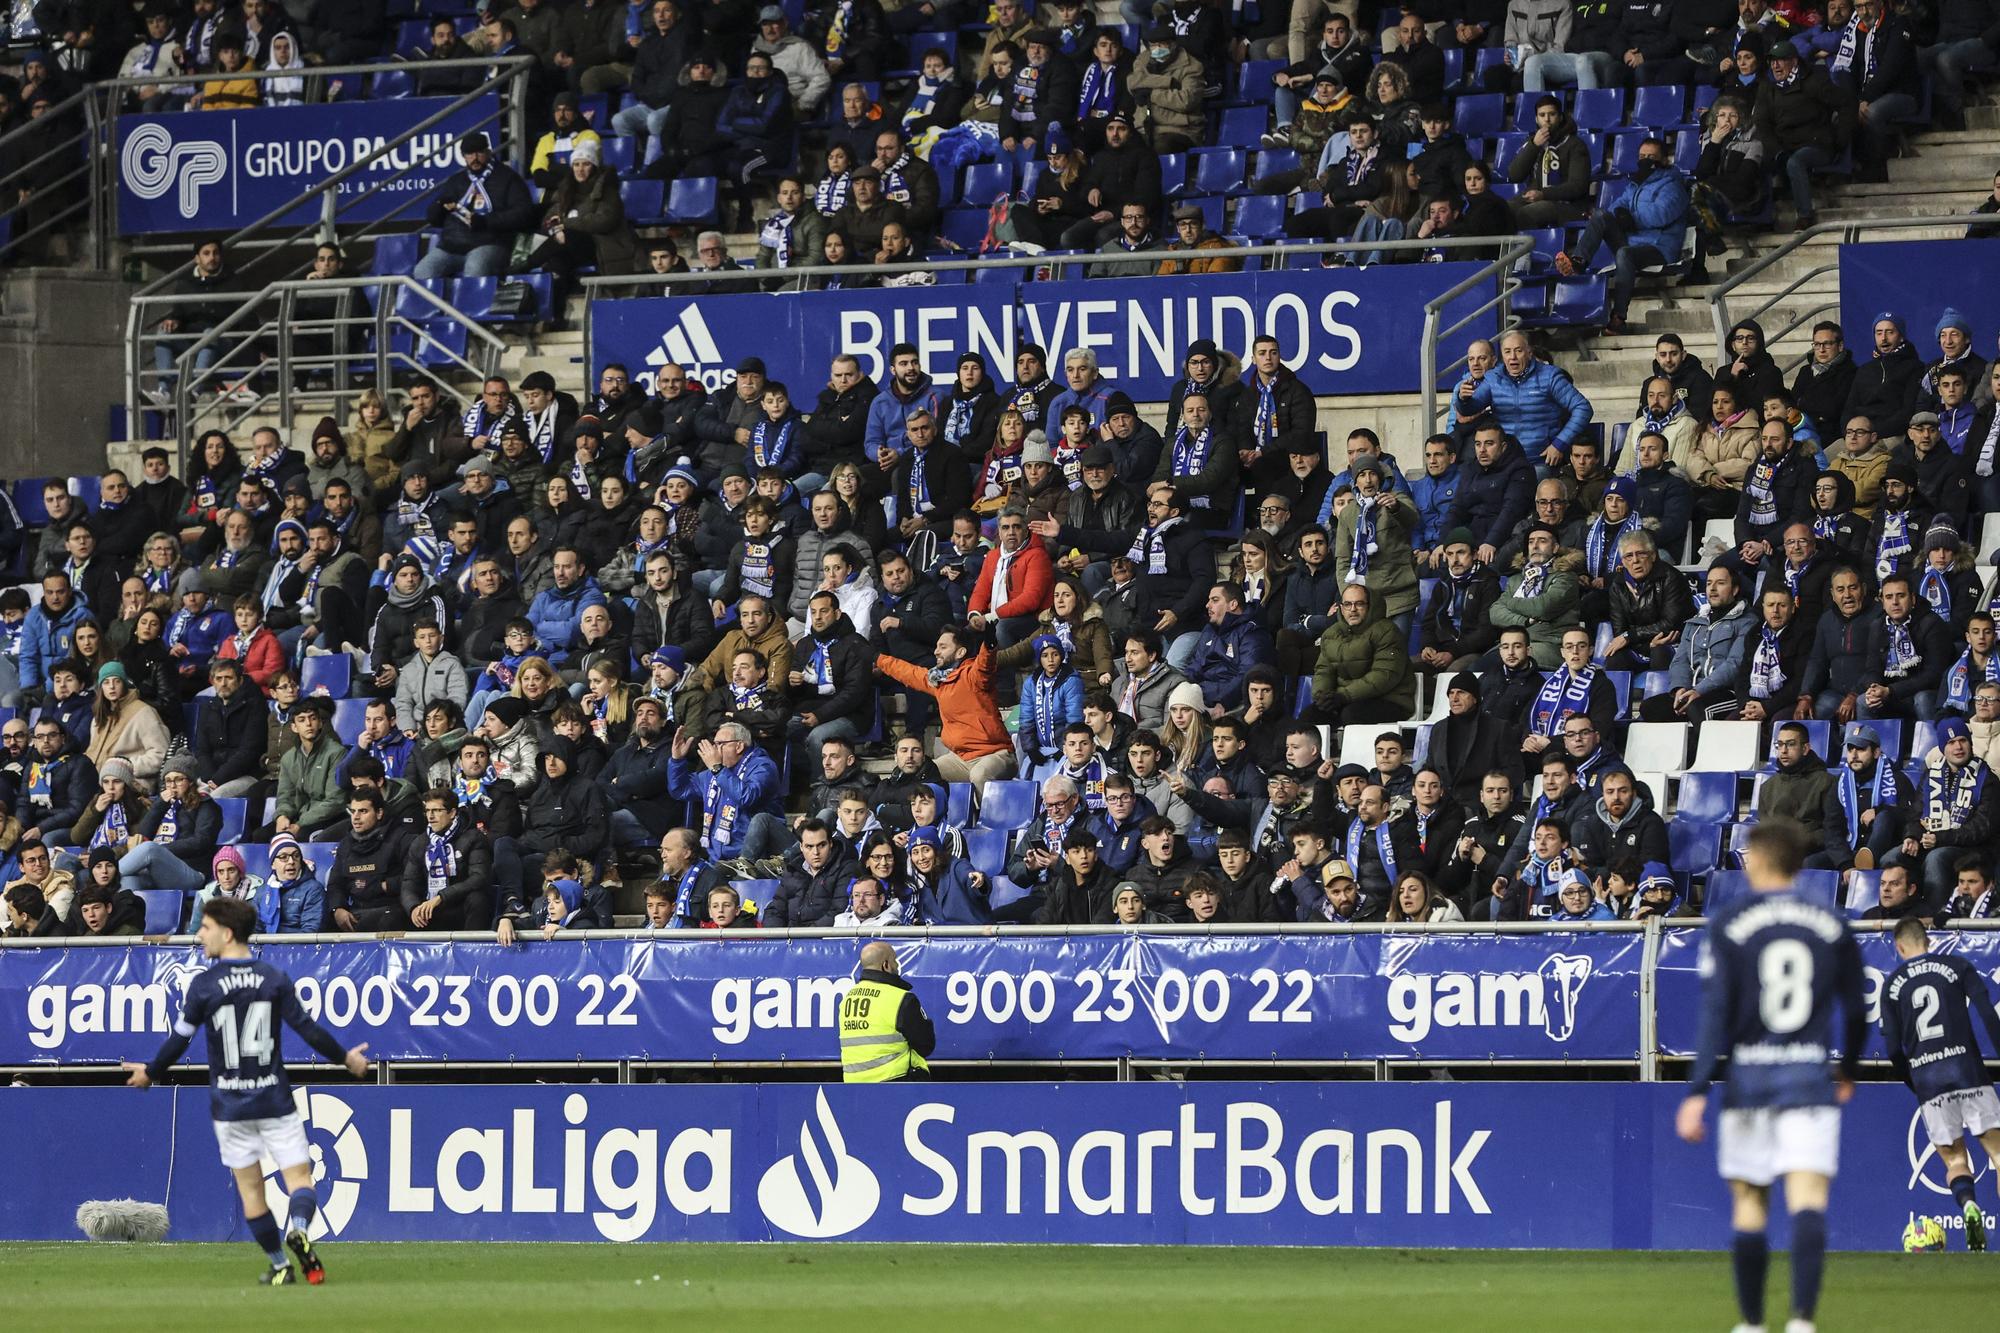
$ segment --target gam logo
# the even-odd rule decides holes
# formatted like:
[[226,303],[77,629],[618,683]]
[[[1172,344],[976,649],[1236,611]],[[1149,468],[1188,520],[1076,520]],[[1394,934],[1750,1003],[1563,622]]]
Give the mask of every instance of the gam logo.
[[[367,1149],[348,1103],[333,1094],[301,1088],[295,1091],[295,1106],[304,1118],[319,1209],[309,1230],[313,1239],[322,1240],[338,1236],[352,1218],[360,1197],[361,1183],[368,1178],[369,1168]],[[288,1211],[289,1193],[276,1163],[267,1157],[263,1161],[266,1200],[274,1216]]]
[[816,1097],[815,1115],[801,1122],[798,1154],[782,1157],[765,1172],[758,1185],[757,1200],[767,1220],[784,1231],[807,1239],[831,1239],[850,1233],[870,1220],[880,1204],[881,1188],[875,1173],[863,1162],[848,1153],[841,1130],[822,1089]]
[[225,180],[229,160],[222,144],[212,140],[193,140],[176,143],[168,130],[157,122],[138,125],[126,136],[120,152],[121,173],[127,186],[138,198],[152,202],[174,191],[179,216],[192,220],[199,215],[201,189]]
[[1388,991],[1389,1035],[1402,1042],[1421,1043],[1437,1028],[1542,1027],[1549,1041],[1567,1042],[1575,1031],[1579,999],[1594,970],[1593,961],[1588,955],[1556,954],[1544,959],[1537,971],[1504,973],[1402,972],[1391,978]]

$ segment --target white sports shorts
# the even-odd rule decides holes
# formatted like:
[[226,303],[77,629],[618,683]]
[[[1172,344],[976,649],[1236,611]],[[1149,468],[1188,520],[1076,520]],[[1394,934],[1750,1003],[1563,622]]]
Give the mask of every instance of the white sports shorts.
[[1923,1103],[1921,1111],[1930,1143],[1936,1147],[1960,1142],[1967,1135],[1977,1136],[2000,1128],[2000,1097],[1992,1085],[1971,1089],[1956,1090],[1940,1094]]
[[280,1169],[310,1163],[310,1153],[302,1115],[295,1112],[282,1117],[235,1121],[217,1120],[214,1124],[222,1161],[230,1169],[258,1165],[267,1154]]
[[1840,1112],[1836,1105],[1798,1108],[1731,1108],[1721,1112],[1717,1142],[1720,1173],[1724,1179],[1765,1187],[1792,1172],[1811,1172],[1830,1178],[1837,1174]]

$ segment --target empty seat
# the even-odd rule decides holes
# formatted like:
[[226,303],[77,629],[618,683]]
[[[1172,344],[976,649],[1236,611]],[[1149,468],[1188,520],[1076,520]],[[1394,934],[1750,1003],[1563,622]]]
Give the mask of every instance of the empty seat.
[[601,140],[601,162],[605,168],[617,171],[621,177],[630,175],[636,169],[638,154],[638,139],[627,136],[611,136]]
[[1247,148],[1256,146],[1269,125],[1270,113],[1264,104],[1254,106],[1226,108],[1220,112],[1217,136],[1214,142],[1222,146]]
[[962,828],[972,820],[973,790],[970,782],[956,782],[948,784],[944,823]]
[[671,224],[712,224],[717,218],[718,183],[715,177],[685,177],[674,180],[668,192],[664,212],[664,220]]
[[761,879],[732,880],[731,885],[741,895],[743,909],[747,912],[758,913],[769,904],[781,884],[780,879]]
[[1269,104],[1273,99],[1275,91],[1273,76],[1286,68],[1287,62],[1282,59],[1247,60],[1238,70],[1237,101],[1245,103]]
[[1587,130],[1605,130],[1622,124],[1625,111],[1625,94],[1622,88],[1580,89],[1576,95],[1572,113],[1578,127]]
[[[1201,194],[1223,196],[1243,192],[1247,178],[1247,152],[1241,148],[1198,149],[1191,154],[1194,170],[1194,189]],[[1219,222],[1210,224],[1219,230]]]
[[1552,323],[1565,326],[1595,326],[1604,323],[1609,314],[1607,281],[1601,274],[1558,280],[1554,284],[1549,318]]
[[1846,899],[1844,906],[1848,916],[1858,917],[1879,903],[1881,869],[1856,869],[1850,870]]
[[1760,744],[1761,723],[1706,720],[1699,730],[1695,757],[1689,768],[1698,772],[1738,774],[1749,772],[1756,767],[1762,752]]
[[985,208],[957,208],[944,211],[940,227],[941,237],[967,253],[976,253],[984,241],[988,227],[988,216]]
[[1719,870],[1708,877],[1703,897],[1702,915],[1713,918],[1731,902],[1748,892],[1747,880],[1742,871],[1735,870]]
[[[370,272],[378,276],[408,275],[413,269],[419,256],[419,236],[414,233],[395,235],[383,235],[375,239]],[[35,501],[39,505],[39,493]],[[46,520],[45,511],[42,517]]]
[[966,168],[960,197],[967,206],[984,209],[1010,192],[1012,185],[1012,165],[1004,162],[976,163]]
[[1158,154],[1160,167],[1162,193],[1169,198],[1174,198],[1187,191],[1188,153],[1182,151]]
[[1011,831],[1025,826],[1035,817],[1039,804],[1037,787],[1034,782],[1025,780],[1008,780],[989,783],[982,796],[979,818],[980,826]]
[[218,846],[238,842],[247,829],[248,799],[240,797],[216,797],[215,801],[221,816],[221,827],[218,837]]
[[1676,820],[1687,819],[1718,824],[1734,819],[1736,811],[1736,772],[1685,772],[1680,778],[1675,811]]
[[1671,870],[1683,874],[1706,874],[1719,863],[1722,824],[1686,817],[1684,804],[1682,809],[1668,825],[1670,855],[1669,862]]
[[1285,199],[1281,196],[1253,195],[1244,197],[1238,204],[1235,225],[1236,231],[1246,237],[1261,240],[1283,236],[1285,213]]
[[180,929],[184,918],[184,895],[180,890],[166,889],[134,889],[145,905],[144,934],[149,935],[170,935]]
[[620,181],[620,196],[628,222],[637,225],[656,225],[660,220],[664,210],[665,183],[655,180],[632,179]]
[[342,699],[336,701],[332,721],[333,730],[343,744],[350,746],[354,744],[364,725],[367,699]]
[[1635,768],[1653,769],[1674,773],[1679,772],[1685,765],[1689,724],[1681,722],[1652,723],[1635,721],[1628,729],[1623,752],[1627,764]]
[[413,73],[405,68],[389,67],[370,75],[369,97],[373,100],[408,98],[414,94],[415,82]]
[[301,693],[307,696],[320,696],[338,699],[349,697],[352,683],[352,659],[347,653],[330,653],[323,655],[308,655],[304,660],[300,682]]
[[1482,93],[1462,96],[1455,103],[1453,126],[1459,133],[1468,137],[1484,137],[1498,134],[1503,127],[1504,97],[1496,93]]
[[1687,90],[1685,86],[1676,84],[1642,86],[1637,89],[1630,120],[1635,125],[1655,129],[1673,127],[1686,123]]
[[1005,870],[1010,832],[1004,829],[973,826],[963,830],[967,859],[975,869],[991,877],[998,877]]

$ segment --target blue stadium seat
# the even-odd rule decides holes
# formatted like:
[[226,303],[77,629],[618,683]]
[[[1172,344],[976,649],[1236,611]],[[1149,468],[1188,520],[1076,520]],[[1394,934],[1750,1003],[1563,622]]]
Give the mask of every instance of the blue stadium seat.
[[1195,150],[1190,156],[1193,162],[1194,190],[1201,194],[1224,196],[1243,192],[1247,182],[1247,150],[1232,147]]
[[435,319],[423,325],[424,338],[415,348],[416,359],[422,365],[435,369],[456,371],[463,368],[460,363],[468,360],[469,336],[466,326],[453,319]]
[[1488,73],[1504,65],[1506,52],[1497,47],[1481,47],[1475,51],[1472,81],[1483,87]]
[[1040,178],[1047,166],[1043,160],[1037,159],[1022,163],[1019,171],[1016,197],[1020,199],[1032,199]]
[[1527,274],[1539,276],[1553,273],[1555,256],[1565,246],[1565,235],[1562,227],[1529,229],[1524,234],[1531,244],[1531,251],[1527,258]]
[[333,867],[338,845],[333,842],[308,842],[303,844],[304,859],[314,875],[324,886]]
[[1730,772],[1685,772],[1680,777],[1675,817],[1719,824],[1734,819],[1736,812],[1736,790],[1737,774]]
[[1239,67],[1237,85],[1236,100],[1241,103],[1269,104],[1273,101],[1275,90],[1272,80],[1274,75],[1286,68],[1287,62],[1282,59],[1249,60]]
[[1202,209],[1207,228],[1220,234],[1224,229],[1224,197],[1220,195],[1205,195],[1203,196],[1184,196],[1180,202],[1181,206],[1194,206]]
[[1705,84],[1696,86],[1693,95],[1689,123],[1698,122],[1707,109],[1717,100],[1721,92],[1720,86],[1716,84]]
[[419,235],[412,233],[379,236],[375,241],[370,271],[375,276],[407,275],[413,270],[419,256]]
[[636,169],[638,153],[638,139],[627,136],[612,136],[601,139],[601,162],[605,168],[617,171],[621,177],[628,176]]
[[401,99],[413,96],[415,91],[415,81],[413,73],[409,69],[391,66],[370,76],[369,95],[371,100]]
[[948,783],[945,816],[945,823],[962,828],[972,821],[973,791],[970,783]]
[[1669,863],[1673,871],[1684,874],[1706,874],[1716,866],[1720,858],[1722,826],[1718,823],[1686,818],[1684,807],[1668,825],[1670,852]]
[[718,180],[713,177],[688,177],[675,180],[668,191],[664,215],[665,221],[670,224],[705,225],[714,223],[717,218]]
[[50,519],[43,500],[43,490],[48,478],[28,478],[14,482],[11,488],[12,499],[24,525],[31,527],[45,527]]
[[1802,869],[1794,881],[1794,891],[1802,896],[1832,908],[1839,908],[1840,872],[1832,869]]
[[1256,147],[1269,126],[1270,114],[1264,105],[1227,108],[1221,111],[1215,144],[1223,147],[1248,148]]
[[628,222],[640,226],[657,225],[661,220],[664,209],[665,184],[661,181],[633,179],[620,181],[620,196]]
[[[1808,719],[1798,723],[1806,728],[1813,751],[1823,760],[1830,763],[1838,761],[1838,756],[1829,754],[1828,746],[1832,739],[1832,723],[1826,720]],[[1774,754],[1780,728],[1773,726],[1769,738],[1771,749],[1768,753]],[[1774,771],[1774,762],[1768,759],[1761,772]]]
[[1012,166],[1007,162],[973,163],[965,169],[960,197],[967,206],[984,210],[1012,189]]
[[1238,203],[1234,226],[1236,231],[1248,238],[1259,240],[1278,238],[1283,236],[1286,202],[1284,196],[1262,195],[1244,196]]
[[1442,50],[1444,60],[1445,88],[1447,93],[1459,87],[1463,83],[1465,58],[1463,48],[1453,46]]
[[586,124],[599,131],[608,147],[611,136],[606,136],[611,115],[609,94],[600,93],[579,96],[578,113]]
[[[1910,746],[1906,757],[1915,760],[1922,760],[1938,745],[1936,723],[1929,719],[1917,719],[1914,723]],[[1825,757],[1823,749],[1820,754]]]
[[998,877],[1005,869],[1011,834],[1011,830],[973,826],[963,830],[967,859],[975,869],[991,877]]
[[316,656],[310,655],[304,659],[300,683],[301,693],[307,696],[321,695],[337,699],[349,697],[352,685],[352,658],[343,652]]
[[1879,890],[1881,869],[1863,870],[1855,867],[1850,873],[1845,904],[1846,914],[1852,918],[1859,918],[1869,909],[1877,905],[1881,899]]
[[489,315],[501,279],[495,276],[475,276],[452,279],[448,300],[460,311],[476,320],[485,320]]
[[1500,133],[1503,127],[1504,99],[1501,94],[1479,93],[1459,97],[1454,108],[1454,128],[1465,137],[1489,137]]
[[1188,155],[1185,151],[1158,154],[1161,173],[1162,191],[1166,198],[1175,198],[1189,191],[1188,176]]
[[1917,757],[1903,747],[1904,723],[1902,719],[1875,719],[1866,724],[1876,731],[1881,740],[1883,753],[1897,760]]
[[982,827],[1012,831],[1024,826],[1034,818],[1039,804],[1037,785],[1029,780],[1009,780],[989,783],[982,794],[979,822]]
[[185,896],[180,890],[166,889],[133,889],[134,893],[142,900],[145,906],[144,934],[149,935],[170,935],[179,930],[185,916],[183,909]]
[[1623,122],[1625,113],[1625,93],[1621,87],[1578,90],[1571,112],[1579,128],[1587,130],[1605,130],[1619,125]]
[[1556,324],[1566,326],[1594,326],[1603,324],[1609,314],[1607,284],[1602,275],[1559,280],[1555,284],[1549,319]]
[[1297,151],[1290,149],[1268,149],[1258,152],[1252,179],[1264,177],[1283,171],[1300,170],[1301,160]]
[[1675,127],[1686,123],[1687,87],[1677,84],[1644,85],[1637,89],[1630,118],[1632,125],[1655,129]]
[[[416,324],[435,318],[439,310],[437,305],[421,296],[413,287],[400,287],[398,292],[393,314]],[[444,300],[449,301],[449,279],[421,279],[414,284],[433,293]]]
[[352,746],[361,732],[365,719],[366,699],[342,699],[335,702],[332,723],[334,732],[344,745]]
[[[1524,94],[1516,99],[1511,125],[1514,130],[1530,134],[1536,129],[1535,104],[1544,93],[1531,96]],[[1557,89],[1547,94],[1556,97],[1567,105],[1566,90]]]
[[988,214],[985,208],[953,208],[943,213],[939,232],[943,238],[967,252],[976,252],[984,240],[988,226]]
[[760,913],[769,903],[782,882],[777,879],[748,879],[731,881],[731,885],[742,897],[746,910],[751,910],[750,905],[755,904],[755,911]]
[[216,797],[216,803],[222,819],[221,828],[218,838],[218,845],[225,845],[239,841],[247,829],[248,799],[239,797]]
[[245,875],[267,880],[270,876],[270,848],[268,843],[252,842],[245,842],[238,845],[239,854],[243,857]]
[[1719,870],[1708,877],[1703,898],[1703,916],[1713,917],[1729,904],[1749,891],[1745,875],[1739,870]]
[[1610,131],[1607,136],[1608,148],[1605,157],[1605,168],[1609,174],[1622,177],[1632,176],[1638,162],[1638,149],[1651,132],[1644,128],[1624,128]]

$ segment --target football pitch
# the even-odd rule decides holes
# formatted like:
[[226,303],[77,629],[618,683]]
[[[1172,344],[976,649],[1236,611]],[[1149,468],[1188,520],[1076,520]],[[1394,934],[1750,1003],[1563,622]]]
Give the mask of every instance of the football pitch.
[[[535,1330],[679,1327],[703,1330],[982,1330],[1210,1330],[1341,1326],[1354,1329],[1550,1333],[1568,1330],[1728,1330],[1735,1321],[1727,1261],[1721,1254],[1502,1253],[1392,1250],[853,1245],[328,1244],[321,1249],[330,1275],[324,1287],[262,1288],[254,1281],[263,1261],[250,1244],[79,1244],[0,1244],[0,1303],[9,1329],[310,1329]],[[1819,1322],[1828,1331],[1898,1327],[1917,1312],[1932,1327],[1991,1318],[1995,1258],[1955,1253],[1947,1255],[1832,1255]],[[1769,1313],[1781,1328],[1789,1269],[1774,1255]]]

